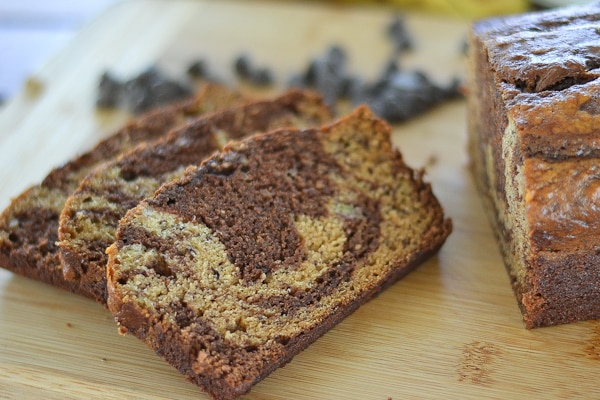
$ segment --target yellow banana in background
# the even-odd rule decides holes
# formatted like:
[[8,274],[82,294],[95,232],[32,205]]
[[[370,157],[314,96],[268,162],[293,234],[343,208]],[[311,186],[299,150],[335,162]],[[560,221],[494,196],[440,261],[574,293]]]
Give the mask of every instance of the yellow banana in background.
[[471,19],[504,14],[520,13],[528,10],[530,5],[528,1],[522,0],[505,0],[501,1],[493,0],[424,0],[420,1],[416,0],[391,0],[387,2],[391,5],[413,8],[429,12],[448,14]]
[[530,10],[531,6],[530,2],[526,0],[504,0],[500,1],[496,0],[333,0],[334,2],[341,3],[368,4],[386,5],[411,10],[415,10],[440,14],[450,15],[463,18],[474,19],[492,16],[519,13]]

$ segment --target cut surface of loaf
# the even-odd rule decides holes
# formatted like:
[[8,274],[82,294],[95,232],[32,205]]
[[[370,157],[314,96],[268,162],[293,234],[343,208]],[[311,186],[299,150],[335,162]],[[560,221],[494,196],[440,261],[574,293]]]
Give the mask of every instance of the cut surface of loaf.
[[119,225],[116,242],[108,248],[108,305],[122,332],[135,335],[215,399],[230,399],[249,391],[252,386],[286,362],[380,291],[408,273],[438,250],[453,228],[421,173],[410,169],[390,143],[390,127],[363,106],[352,113],[321,128],[277,130],[232,143],[198,167],[189,168],[181,179],[169,183],[127,213]]
[[221,85],[207,84],[201,88],[194,98],[178,102],[147,113],[133,120],[114,134],[101,142],[88,152],[51,171],[41,183],[26,190],[12,201],[0,216],[0,266],[21,275],[48,283],[67,290],[83,294],[79,285],[65,280],[60,264],[58,249],[56,245],[58,238],[59,216],[68,197],[78,186],[80,182],[93,168],[144,141],[156,139],[173,127],[200,114],[238,103],[243,100],[239,94]]
[[527,329],[532,328],[600,318],[600,171],[598,161],[600,154],[600,52],[600,3],[509,17],[489,19],[474,24],[470,33],[469,86],[469,149],[475,179],[496,234]]
[[198,164],[224,146],[228,141],[245,137],[255,133],[288,126],[298,127],[319,126],[331,120],[331,112],[319,95],[308,91],[292,90],[272,100],[263,100],[249,103],[217,112],[177,128],[160,140],[139,146],[115,160],[101,166],[88,175],[67,202],[61,214],[59,233],[59,250],[65,276],[68,281],[77,283],[82,293],[102,303],[106,304],[106,248],[114,242],[118,223],[128,210],[145,198],[151,196],[160,185],[182,175],[186,167]]

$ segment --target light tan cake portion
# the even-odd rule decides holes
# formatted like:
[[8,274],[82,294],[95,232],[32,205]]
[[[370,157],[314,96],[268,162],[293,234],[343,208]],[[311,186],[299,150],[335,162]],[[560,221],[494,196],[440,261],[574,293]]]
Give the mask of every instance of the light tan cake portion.
[[230,144],[198,167],[190,167],[182,178],[167,184],[127,213],[119,225],[116,242],[108,248],[108,305],[122,332],[135,335],[215,399],[231,399],[249,391],[253,385],[284,364],[369,299],[436,253],[451,231],[451,221],[444,217],[442,208],[420,172],[410,169],[390,143],[391,128],[364,106],[347,116],[323,128],[283,129]]
[[221,85],[207,84],[202,87],[194,98],[178,102],[144,114],[130,122],[111,136],[97,144],[92,150],[51,171],[41,183],[28,189],[13,200],[0,216],[0,266],[18,274],[42,281],[76,293],[83,294],[80,286],[64,279],[56,244],[58,237],[59,216],[68,197],[78,186],[82,179],[96,166],[111,159],[145,141],[155,139],[165,134],[173,127],[201,114],[243,101],[241,95]]
[[199,164],[229,141],[276,128],[319,126],[331,119],[331,112],[318,94],[308,91],[292,90],[274,99],[252,102],[208,115],[179,127],[160,140],[139,146],[115,160],[101,166],[88,175],[68,200],[61,214],[59,233],[59,251],[66,280],[78,283],[82,293],[101,303],[106,304],[106,248],[114,242],[116,229],[120,218],[140,201],[151,196],[160,185],[182,175],[187,166]]

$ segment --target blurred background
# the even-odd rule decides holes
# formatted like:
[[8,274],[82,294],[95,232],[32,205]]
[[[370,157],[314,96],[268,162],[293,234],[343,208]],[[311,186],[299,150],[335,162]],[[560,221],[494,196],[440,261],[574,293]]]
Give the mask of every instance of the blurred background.
[[[37,69],[54,53],[63,46],[87,23],[115,2],[123,0],[0,0],[0,107],[26,84],[28,75]],[[407,10],[448,15],[449,18],[460,18],[471,20],[496,15],[516,13],[535,9],[556,7],[568,4],[590,2],[585,0],[396,0],[330,0],[329,3],[351,4],[355,6],[367,6],[388,7],[394,10]]]

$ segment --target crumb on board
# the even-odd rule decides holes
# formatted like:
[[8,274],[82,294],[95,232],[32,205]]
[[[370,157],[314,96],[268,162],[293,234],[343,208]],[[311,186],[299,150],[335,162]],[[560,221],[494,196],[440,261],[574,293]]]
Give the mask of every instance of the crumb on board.
[[41,95],[44,89],[44,83],[40,80],[34,77],[28,77],[25,82],[25,88],[24,92],[27,97],[31,99],[35,99]]

